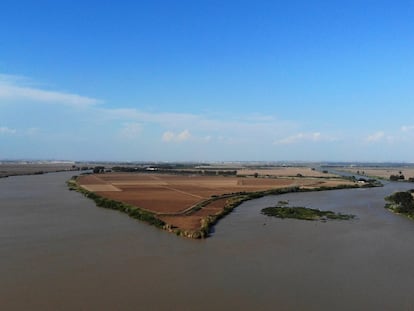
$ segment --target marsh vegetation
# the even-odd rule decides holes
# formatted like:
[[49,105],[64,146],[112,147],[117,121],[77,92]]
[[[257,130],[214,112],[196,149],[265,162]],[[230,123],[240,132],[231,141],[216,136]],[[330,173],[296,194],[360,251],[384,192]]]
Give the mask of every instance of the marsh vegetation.
[[330,211],[322,211],[318,209],[314,209],[310,208],[295,206],[286,206],[289,204],[285,201],[279,201],[277,206],[269,207],[261,209],[262,214],[269,216],[281,218],[287,218],[304,220],[308,220],[312,221],[317,220],[325,221],[329,219],[332,220],[349,220],[355,218],[355,216],[347,214],[337,213]]

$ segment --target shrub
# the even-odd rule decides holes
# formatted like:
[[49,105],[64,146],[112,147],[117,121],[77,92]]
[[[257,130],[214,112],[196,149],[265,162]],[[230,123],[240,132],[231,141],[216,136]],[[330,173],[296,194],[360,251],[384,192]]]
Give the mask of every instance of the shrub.
[[410,191],[407,191],[403,192],[397,192],[386,198],[387,201],[391,203],[391,206],[387,206],[389,207],[397,212],[402,213],[410,213],[408,214],[414,213],[414,200],[412,195]]

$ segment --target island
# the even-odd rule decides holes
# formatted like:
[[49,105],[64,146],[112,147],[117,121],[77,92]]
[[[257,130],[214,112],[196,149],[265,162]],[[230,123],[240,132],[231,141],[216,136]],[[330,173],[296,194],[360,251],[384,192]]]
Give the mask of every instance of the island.
[[395,213],[404,215],[412,219],[414,219],[414,196],[413,198],[414,189],[412,190],[406,191],[396,192],[389,196],[384,199],[388,202],[385,206],[387,209]]
[[329,219],[330,220],[347,220],[354,219],[356,215],[345,214],[339,213],[335,213],[331,211],[322,211],[318,209],[314,209],[310,208],[294,206],[288,206],[289,203],[286,201],[279,201],[277,205],[275,206],[264,208],[261,211],[262,214],[272,217],[275,217],[283,219],[287,218],[291,219],[295,219],[312,221],[319,220],[325,222]]
[[356,188],[376,186],[379,184],[360,183],[351,178],[346,178],[336,175],[316,170],[310,167],[199,167],[183,168],[159,167],[151,166],[145,168],[115,167],[111,170],[103,171],[95,170],[95,174],[85,174],[75,177],[68,182],[70,189],[78,191],[94,201],[99,206],[121,211],[135,218],[183,237],[194,238],[205,238],[209,236],[212,226],[220,219],[231,212],[234,208],[245,201],[269,195],[275,195],[292,192],[316,191],[349,188]]

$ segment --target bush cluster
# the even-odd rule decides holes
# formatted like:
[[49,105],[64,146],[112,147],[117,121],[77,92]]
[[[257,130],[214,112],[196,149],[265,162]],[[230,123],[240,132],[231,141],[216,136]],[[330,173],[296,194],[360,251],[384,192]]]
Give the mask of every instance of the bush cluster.
[[411,191],[406,191],[404,192],[397,192],[385,198],[389,203],[385,207],[399,213],[405,214],[409,216],[414,216],[414,199],[412,194]]

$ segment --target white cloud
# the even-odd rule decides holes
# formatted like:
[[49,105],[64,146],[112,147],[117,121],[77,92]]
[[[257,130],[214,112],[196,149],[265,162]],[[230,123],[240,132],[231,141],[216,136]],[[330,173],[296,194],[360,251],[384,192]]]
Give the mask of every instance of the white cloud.
[[404,132],[409,132],[414,130],[414,125],[408,125],[410,126],[405,125],[401,127],[401,131]]
[[333,141],[337,140],[335,138],[323,135],[319,132],[315,132],[311,133],[299,133],[295,135],[289,136],[285,138],[275,141],[275,144],[292,144],[304,142],[314,142],[329,141]]
[[174,140],[175,134],[173,132],[169,131],[165,132],[164,132],[162,136],[162,141],[166,142],[170,142]]
[[369,135],[365,138],[365,142],[370,143],[385,143],[392,144],[396,143],[407,142],[411,139],[407,136],[399,134],[395,135],[386,134],[384,131],[378,131],[374,133],[370,135]]
[[142,125],[138,123],[125,123],[120,131],[120,135],[123,137],[130,139],[136,138],[136,137],[140,136],[140,135],[142,131]]
[[26,78],[17,76],[7,75],[0,75],[0,99],[13,100],[22,100],[40,102],[61,104],[79,107],[91,106],[100,103],[100,101],[96,99],[71,93],[46,90],[29,86],[23,84]]
[[218,135],[234,133],[235,134],[243,133],[243,136],[248,136],[254,139],[258,136],[269,135],[269,138],[274,132],[283,133],[297,127],[296,124],[290,121],[278,120],[274,117],[270,116],[260,119],[247,116],[240,116],[236,117],[222,116],[218,118],[214,116],[187,113],[155,112],[143,112],[136,109],[110,109],[97,107],[95,116],[100,116],[104,121],[119,120],[130,120],[131,122],[150,123],[158,124],[169,130],[178,131],[183,128],[192,128],[196,125],[198,131],[202,131],[210,133],[214,131]]
[[17,134],[15,133],[18,132],[14,129],[8,128],[10,127],[3,126],[1,127],[0,128],[0,134],[9,135]]
[[177,135],[177,140],[181,142],[181,141],[185,141],[191,138],[191,135],[189,131],[188,130],[184,130],[184,131],[178,134]]
[[379,131],[377,132],[372,134],[366,137],[366,141],[370,143],[378,142],[382,141],[385,137],[385,133],[383,131]]
[[183,142],[189,140],[191,137],[191,133],[187,129],[179,133],[175,133],[171,131],[167,131],[163,133],[162,137],[162,141],[167,142]]
[[186,113],[154,112],[143,112],[139,110],[131,108],[117,108],[113,109],[103,108],[97,108],[96,111],[98,115],[107,121],[116,120],[129,120],[137,122],[148,123],[152,123],[161,124],[171,128],[182,128],[182,124],[194,124],[195,122],[199,122],[201,117],[198,115]]

